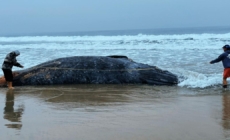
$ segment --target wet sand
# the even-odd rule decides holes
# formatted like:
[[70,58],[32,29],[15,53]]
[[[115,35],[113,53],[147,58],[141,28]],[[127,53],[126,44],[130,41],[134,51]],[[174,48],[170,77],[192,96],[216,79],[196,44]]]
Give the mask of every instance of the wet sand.
[[54,140],[70,140],[74,139],[87,140],[181,140],[223,140],[230,139],[230,90],[224,91],[220,88],[194,89],[189,89],[177,87],[138,85],[72,85],[70,86],[49,86],[27,87],[18,87],[14,90],[9,90],[5,88],[0,88],[0,100],[2,116],[0,119],[0,139],[4,140],[8,139],[21,140]]

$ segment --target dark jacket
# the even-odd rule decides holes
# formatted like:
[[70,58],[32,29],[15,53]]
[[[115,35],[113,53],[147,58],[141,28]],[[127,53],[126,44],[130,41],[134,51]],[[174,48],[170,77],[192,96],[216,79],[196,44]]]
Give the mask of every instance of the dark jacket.
[[226,51],[220,55],[217,59],[213,60],[210,62],[211,64],[216,63],[222,61],[224,68],[230,68],[230,50],[228,50]]
[[13,66],[22,67],[24,67],[19,63],[17,62],[16,57],[17,56],[20,54],[18,51],[14,51],[10,53],[6,55],[6,56],[2,65],[2,69],[12,69]]

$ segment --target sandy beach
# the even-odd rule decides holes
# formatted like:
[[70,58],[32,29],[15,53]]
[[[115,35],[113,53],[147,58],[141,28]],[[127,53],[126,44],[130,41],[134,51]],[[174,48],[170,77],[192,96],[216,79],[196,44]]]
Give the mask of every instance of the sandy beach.
[[221,140],[230,139],[230,91],[222,91],[222,89],[217,87],[212,89],[192,89],[177,87],[138,85],[72,85],[68,86],[49,86],[27,87],[18,87],[14,90],[9,90],[5,88],[0,88],[0,100],[2,116],[0,120],[1,125],[0,130],[1,139],[28,140],[48,140],[52,139],[59,140],[73,139],[90,140],[176,140],[192,140],[196,139],[209,140]]

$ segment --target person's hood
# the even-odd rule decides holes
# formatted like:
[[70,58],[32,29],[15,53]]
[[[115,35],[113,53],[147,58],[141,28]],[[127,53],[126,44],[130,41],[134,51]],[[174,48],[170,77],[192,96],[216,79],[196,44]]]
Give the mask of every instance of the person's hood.
[[14,51],[10,53],[12,53],[16,56],[19,56],[20,54],[21,53],[17,50]]

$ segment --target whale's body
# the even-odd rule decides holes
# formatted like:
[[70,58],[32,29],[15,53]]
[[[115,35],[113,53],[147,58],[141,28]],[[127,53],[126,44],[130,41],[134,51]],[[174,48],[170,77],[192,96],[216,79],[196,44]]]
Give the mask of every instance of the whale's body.
[[145,64],[135,62],[131,60],[124,56],[74,56],[72,57],[61,58],[46,62],[30,68],[20,71],[15,71],[16,75],[14,77],[13,84],[14,86],[35,85],[46,85],[69,84],[140,84],[163,85],[175,85],[178,81],[177,76],[167,71],[162,70],[156,67]]

